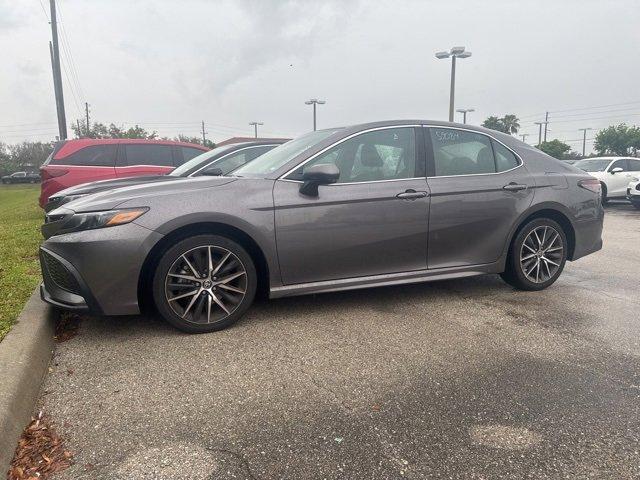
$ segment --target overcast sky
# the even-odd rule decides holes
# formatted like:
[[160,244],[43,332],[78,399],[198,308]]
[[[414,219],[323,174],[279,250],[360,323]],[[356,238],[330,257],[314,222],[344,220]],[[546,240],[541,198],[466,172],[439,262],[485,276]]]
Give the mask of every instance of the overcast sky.
[[[339,1],[236,0],[232,1],[145,0],[58,0],[62,23],[65,100],[68,123],[82,115],[85,101],[89,102],[92,120],[128,126],[136,123],[165,135],[199,135],[199,122],[204,119],[209,137],[218,141],[234,135],[251,135],[250,121],[264,121],[260,134],[295,136],[311,129],[311,108],[303,103],[314,96],[328,102],[318,109],[319,128],[394,118],[447,119],[450,61],[435,59],[434,52],[464,45],[474,56],[458,62],[456,108],[476,108],[469,116],[470,123],[480,123],[489,115],[517,114],[530,143],[537,142],[537,122],[550,110],[549,137],[567,140],[582,138],[577,128],[606,126],[618,122],[640,123],[640,1],[632,0]],[[48,0],[0,0],[0,41],[2,64],[0,79],[0,141],[52,140],[57,132],[48,44],[50,37]],[[581,149],[580,141],[571,141],[573,148]]]

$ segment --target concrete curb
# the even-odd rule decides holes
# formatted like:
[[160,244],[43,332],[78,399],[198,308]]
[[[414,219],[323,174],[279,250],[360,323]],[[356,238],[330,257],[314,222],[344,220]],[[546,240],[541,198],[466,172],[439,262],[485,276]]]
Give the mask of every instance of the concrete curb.
[[41,300],[39,294],[39,289],[36,289],[26,304],[12,329],[0,343],[0,479],[4,476],[8,470],[21,434],[31,417],[38,398],[43,379],[47,371],[54,347],[55,321],[55,310]]

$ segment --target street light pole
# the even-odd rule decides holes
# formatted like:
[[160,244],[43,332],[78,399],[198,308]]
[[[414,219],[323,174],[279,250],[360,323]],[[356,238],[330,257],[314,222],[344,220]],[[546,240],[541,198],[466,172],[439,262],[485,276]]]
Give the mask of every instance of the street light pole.
[[466,51],[464,47],[454,47],[449,51],[438,52],[434,55],[439,59],[451,58],[451,70],[450,91],[449,114],[449,121],[453,123],[454,117],[455,89],[456,58],[467,58],[471,56],[471,52]]
[[263,123],[253,121],[255,122],[250,122],[249,125],[254,126],[254,138],[258,138],[258,135],[257,128],[260,124],[260,126],[264,125]]
[[304,102],[307,105],[313,105],[313,128],[314,132],[317,128],[316,115],[316,106],[318,105],[322,105],[326,103],[327,102],[323,100],[319,100],[314,98]]
[[586,147],[586,133],[588,130],[592,130],[592,128],[580,128],[582,129],[578,129],[578,130],[583,132],[583,136],[582,153],[582,157],[585,157]]
[[461,109],[455,110],[458,112],[463,114],[463,124],[466,124],[467,114],[468,113],[476,111],[472,108],[468,108],[470,109]]

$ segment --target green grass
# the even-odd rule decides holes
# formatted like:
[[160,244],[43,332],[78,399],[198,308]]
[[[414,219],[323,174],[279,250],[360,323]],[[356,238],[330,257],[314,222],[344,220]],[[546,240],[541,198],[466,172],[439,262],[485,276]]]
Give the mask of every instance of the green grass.
[[40,281],[41,276],[38,259],[38,247],[42,239],[39,228],[43,221],[43,212],[38,205],[39,185],[28,186],[16,185],[0,186],[0,342],[8,332],[18,316],[26,301]]

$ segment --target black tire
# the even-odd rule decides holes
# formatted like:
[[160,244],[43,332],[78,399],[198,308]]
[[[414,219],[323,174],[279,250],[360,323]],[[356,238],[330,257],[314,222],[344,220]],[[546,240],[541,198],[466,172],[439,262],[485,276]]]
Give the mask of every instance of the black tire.
[[607,196],[607,188],[605,184],[601,182],[601,199],[602,205],[607,205],[609,201],[608,197]]
[[[253,302],[257,286],[257,275],[253,260],[243,247],[229,238],[217,235],[207,234],[202,234],[179,241],[164,252],[160,258],[154,272],[152,285],[153,299],[157,310],[168,323],[181,330],[188,333],[205,333],[219,330],[229,327],[240,319]],[[239,265],[239,268],[244,268],[246,278],[243,282],[244,296],[227,315],[210,323],[197,323],[184,318],[176,313],[170,304],[165,288],[169,277],[170,270],[182,256],[198,249],[206,248],[208,246],[224,251],[231,252],[231,261]],[[216,295],[227,294],[220,289]],[[190,315],[196,316],[196,306]],[[200,294],[208,299],[206,292]],[[192,288],[200,289],[200,282],[197,287]],[[185,314],[189,314],[185,308]],[[196,304],[201,301],[197,299]],[[200,270],[197,264],[196,269]]]
[[[537,291],[545,289],[555,282],[562,272],[567,258],[568,245],[566,234],[561,226],[553,220],[548,218],[538,218],[529,222],[520,229],[513,239],[509,251],[505,271],[500,275],[505,282],[518,289],[528,291]],[[561,257],[555,259],[559,265],[557,269],[551,277],[544,281],[538,282],[533,281],[528,278],[524,271],[520,260],[522,251],[524,250],[523,244],[532,232],[539,227],[546,227],[554,229],[559,235],[562,245]]]

